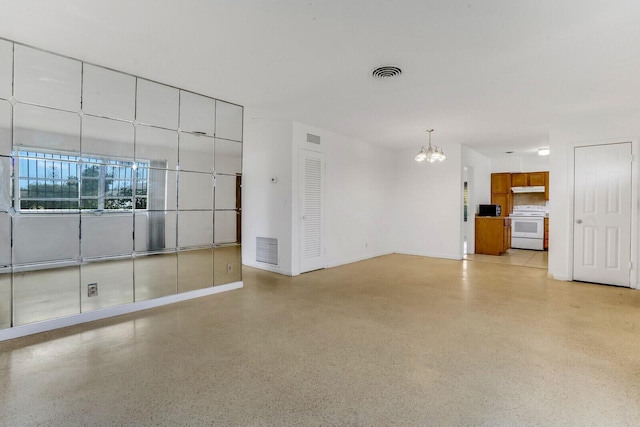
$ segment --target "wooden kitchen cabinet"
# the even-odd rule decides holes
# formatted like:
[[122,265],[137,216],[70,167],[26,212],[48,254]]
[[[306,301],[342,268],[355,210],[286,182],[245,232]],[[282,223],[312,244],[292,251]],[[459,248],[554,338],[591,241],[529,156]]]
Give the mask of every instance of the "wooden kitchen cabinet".
[[545,172],[529,172],[531,173],[527,173],[528,184],[526,185],[533,186],[544,186],[545,184]]
[[527,173],[511,173],[511,187],[536,186],[545,186],[545,172],[529,172]]
[[491,204],[500,205],[501,207],[501,217],[507,216],[511,213],[513,204],[513,198],[511,193],[507,193],[503,194],[499,193],[492,193],[491,198]]
[[511,186],[516,187],[527,186],[528,184],[528,178],[526,173],[512,173],[511,176]]
[[544,250],[548,250],[548,245],[549,225],[549,219],[550,218],[546,217],[544,219],[544,235],[543,248]]
[[511,182],[511,173],[491,173],[491,192],[494,193],[506,194],[510,193],[512,185]]
[[544,172],[544,182],[545,190],[544,197],[547,202],[549,199],[549,172],[547,171],[548,172]]
[[475,217],[475,254],[501,255],[506,252],[511,246],[511,219],[503,217]]

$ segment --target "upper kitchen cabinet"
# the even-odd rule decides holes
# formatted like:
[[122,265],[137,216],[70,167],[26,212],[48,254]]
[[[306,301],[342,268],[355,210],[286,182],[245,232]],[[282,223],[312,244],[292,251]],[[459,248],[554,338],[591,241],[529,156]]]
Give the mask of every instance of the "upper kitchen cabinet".
[[546,201],[550,200],[549,199],[549,172],[547,171],[542,173],[544,173],[544,174],[545,198]]
[[136,92],[136,78],[126,74],[87,64],[83,65],[83,84],[82,107],[84,113],[97,116],[118,119],[132,122],[135,118]]
[[136,118],[137,122],[148,125],[174,130],[178,130],[179,106],[179,90],[175,88],[146,80],[142,79],[138,79],[137,90],[137,103]]
[[511,186],[515,187],[532,186],[545,186],[545,172],[529,172],[527,173],[511,173]]
[[13,70],[13,43],[4,40],[0,40],[0,99],[8,99],[12,96]]
[[184,132],[203,134],[210,136],[214,136],[215,130],[215,113],[216,101],[211,98],[185,91],[180,91],[180,130]]
[[216,103],[216,138],[220,138],[237,141],[242,141],[243,133],[243,108],[240,106],[217,100]]
[[511,175],[513,174],[507,173],[493,173],[491,176],[491,192],[494,193],[502,193],[500,194],[510,193],[512,185],[511,182]]
[[17,101],[77,112],[80,111],[81,97],[82,63],[79,61],[20,45],[15,45],[14,58],[14,96]]

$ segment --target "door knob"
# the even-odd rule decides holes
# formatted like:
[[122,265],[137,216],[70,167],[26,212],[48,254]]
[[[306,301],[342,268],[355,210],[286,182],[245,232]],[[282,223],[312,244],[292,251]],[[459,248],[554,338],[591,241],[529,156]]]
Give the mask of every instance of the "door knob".
[[574,221],[578,224],[581,224],[582,222],[582,220],[580,219],[576,219],[576,221]]

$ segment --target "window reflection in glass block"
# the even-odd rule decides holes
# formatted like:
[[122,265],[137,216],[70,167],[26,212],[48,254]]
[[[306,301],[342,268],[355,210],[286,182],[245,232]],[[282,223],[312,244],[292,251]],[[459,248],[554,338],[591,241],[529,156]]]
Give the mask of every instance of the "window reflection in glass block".
[[[133,302],[133,259],[116,259],[112,260],[105,260],[83,264],[80,268],[80,284],[81,312],[86,312],[125,304]],[[89,292],[89,285],[97,285],[97,292]]]
[[0,100],[0,156],[7,156],[11,155],[12,145],[12,110],[11,105],[8,101]]
[[243,107],[218,100],[216,102],[216,137],[221,138],[238,141],[242,141],[243,131]]
[[178,135],[177,131],[156,128],[140,125],[136,126],[135,155],[136,161],[147,162],[154,168],[160,168],[176,170],[178,162]]
[[242,144],[238,142],[216,139],[215,142],[215,173],[232,174],[238,174],[242,173]]
[[136,77],[88,64],[83,64],[83,83],[82,104],[83,112],[99,116],[131,121],[135,120],[135,111]]
[[240,177],[233,175],[216,175],[215,192],[215,209],[219,210],[222,209],[235,209],[239,208],[239,200],[237,200],[237,196],[239,196],[239,190],[238,186]]
[[99,214],[89,213],[83,213],[81,217],[81,254],[82,258],[104,257],[118,255],[127,255],[133,252],[133,213],[103,213]]
[[11,266],[11,218],[9,214],[0,212],[0,272],[3,268]]
[[4,40],[0,40],[0,99],[8,99],[12,96],[13,74],[13,43]]
[[7,157],[0,157],[0,212],[7,212],[11,209],[12,205],[11,196],[11,158]]
[[214,142],[213,138],[203,136],[199,136],[186,133],[180,133],[179,138],[179,170],[203,172],[213,172],[214,164]]
[[215,211],[215,237],[214,241],[216,244],[239,243],[237,225],[237,217],[238,213],[235,211]]
[[89,116],[84,116],[82,123],[82,131],[81,150],[83,155],[92,156],[99,156],[105,159],[129,159],[132,163],[134,159],[134,126],[130,123],[108,119]]
[[228,246],[215,248],[214,253],[214,285],[219,285],[232,283],[242,281],[242,270],[241,249],[241,245],[234,245],[232,246]]
[[139,168],[136,171],[136,189],[135,208],[141,210],[159,211],[172,210],[176,210],[177,202],[177,172],[161,169]]
[[138,253],[171,251],[176,249],[176,226],[177,212],[173,211],[169,211],[165,212],[161,211],[136,211],[134,216],[135,220],[135,251]]
[[37,322],[80,313],[80,302],[78,297],[79,285],[79,266],[71,267],[21,272],[17,272],[13,274],[14,310],[14,326]]
[[184,91],[180,91],[180,129],[184,132],[188,132],[203,133],[214,137],[215,125],[215,100],[204,96]]
[[16,104],[14,108],[14,149],[23,149],[27,147],[31,149],[43,149],[68,152],[80,152],[80,118],[78,114],[24,104]]
[[63,214],[36,213],[32,214],[20,214],[13,217],[13,265],[20,264],[57,261],[76,261],[79,257],[79,214]]
[[98,158],[83,157],[83,162],[81,172],[81,209],[110,212],[131,210],[133,205],[134,182],[135,172],[132,162],[106,160]]
[[14,191],[14,208],[19,211],[44,213],[59,212],[77,212],[79,208],[78,200],[80,180],[77,178],[80,174],[77,155],[54,154],[47,151],[17,151],[17,156],[14,160],[14,168],[15,184],[19,185]]
[[27,102],[76,112],[80,111],[81,89],[81,79],[82,69],[80,61],[75,60],[16,44],[14,55],[14,97],[21,102]]
[[178,252],[178,292],[181,293],[204,288],[213,286],[213,278],[213,249],[198,249]]
[[213,243],[213,211],[180,211],[178,214],[178,246],[182,248],[198,246],[211,246]]
[[190,172],[180,171],[178,179],[179,192],[178,193],[178,210],[213,210],[213,175],[204,173]]
[[165,85],[138,78],[137,87],[137,105],[136,120],[140,123],[170,129],[177,130],[178,126],[179,96],[179,90]]
[[167,254],[156,254],[134,258],[135,296],[135,301],[139,301],[177,294],[177,253],[169,253]]
[[10,272],[4,272],[0,271],[0,329],[3,329],[11,327],[11,306],[12,302],[11,281],[11,276]]

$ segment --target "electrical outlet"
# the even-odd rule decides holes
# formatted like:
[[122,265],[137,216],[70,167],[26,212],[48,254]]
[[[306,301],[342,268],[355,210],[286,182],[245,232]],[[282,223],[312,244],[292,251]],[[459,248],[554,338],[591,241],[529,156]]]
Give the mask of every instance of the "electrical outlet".
[[231,273],[232,271],[232,264],[227,264],[227,273]]
[[93,297],[98,296],[98,284],[96,283],[91,283],[89,284],[88,285],[88,292],[87,296],[89,297]]

